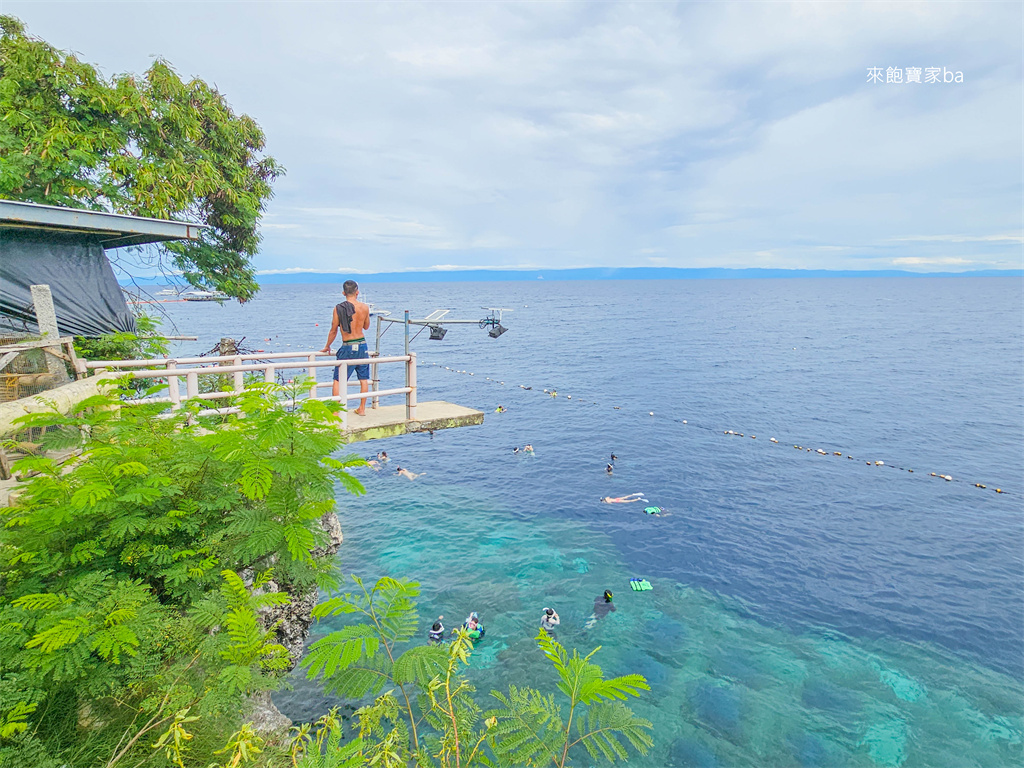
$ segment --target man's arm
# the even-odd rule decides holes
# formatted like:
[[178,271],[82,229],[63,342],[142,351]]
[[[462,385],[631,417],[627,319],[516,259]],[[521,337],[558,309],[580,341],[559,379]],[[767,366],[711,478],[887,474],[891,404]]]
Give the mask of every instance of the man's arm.
[[339,320],[337,312],[337,308],[335,308],[332,313],[332,322],[325,348],[320,352],[327,354],[331,354],[331,346],[337,334],[339,327]]

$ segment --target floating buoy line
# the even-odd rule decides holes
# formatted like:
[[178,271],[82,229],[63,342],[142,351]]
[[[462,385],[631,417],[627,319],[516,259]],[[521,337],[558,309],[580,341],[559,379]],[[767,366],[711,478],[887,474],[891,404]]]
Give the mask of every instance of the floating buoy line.
[[[858,459],[841,451],[807,447],[799,444],[793,444],[792,449],[834,459],[844,457],[848,460],[862,461],[869,467],[894,469],[909,474],[914,474],[916,470],[879,460]],[[524,392],[533,392],[556,399],[563,396],[570,403],[603,407],[601,403],[569,394],[561,394],[556,389],[540,388],[519,384],[514,387]],[[685,425],[691,428],[726,436],[756,440],[758,436],[729,429],[723,430],[699,424],[691,424],[687,419],[659,416],[659,418]],[[964,480],[943,473],[929,472],[926,476],[947,482],[968,484],[978,489],[989,490],[1002,495],[1013,495],[999,486],[989,489],[989,484]],[[473,372],[457,369],[434,362],[420,361],[421,365],[438,368],[452,373],[473,376]],[[500,387],[510,386],[504,381],[487,376],[484,380]],[[771,444],[782,445],[776,437],[772,436],[766,441]],[[611,410],[622,410],[622,406],[612,405]],[[655,413],[648,410],[647,417],[654,417]]]

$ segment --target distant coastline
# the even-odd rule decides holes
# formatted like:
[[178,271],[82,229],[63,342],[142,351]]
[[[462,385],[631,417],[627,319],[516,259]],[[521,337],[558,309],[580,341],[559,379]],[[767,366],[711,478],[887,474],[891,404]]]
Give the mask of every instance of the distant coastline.
[[[1024,270],[978,270],[962,272],[914,272],[898,270],[813,270],[746,268],[742,269],[710,268],[625,267],[621,268],[590,268],[535,270],[439,270],[360,274],[302,272],[263,274],[256,276],[261,284],[293,284],[338,283],[353,277],[365,283],[446,282],[487,282],[549,280],[642,280],[689,279],[742,279],[884,277],[1024,277]],[[163,276],[137,278],[133,281],[120,280],[122,285],[139,284],[168,284],[168,278]]]

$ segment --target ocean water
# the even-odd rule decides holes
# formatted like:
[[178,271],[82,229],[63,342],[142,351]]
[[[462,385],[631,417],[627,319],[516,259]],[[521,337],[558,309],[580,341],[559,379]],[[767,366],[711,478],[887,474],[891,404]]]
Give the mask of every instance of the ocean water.
[[[387,450],[393,461],[382,471],[359,470],[366,496],[338,495],[344,537],[339,566],[370,581],[384,574],[420,581],[423,627],[443,612],[449,628],[476,609],[488,628],[470,673],[481,694],[512,682],[551,688],[551,674],[533,641],[543,606],[561,613],[560,642],[587,651],[600,644],[597,660],[609,674],[640,672],[653,687],[633,708],[654,723],[655,750],[630,764],[656,766],[1001,766],[1024,763],[1024,383],[1022,281],[1008,278],[844,279],[389,284],[364,286],[364,298],[396,315],[452,308],[451,317],[478,319],[484,306],[505,306],[508,333],[495,340],[475,326],[451,326],[444,341],[415,340],[421,401],[441,399],[485,410],[484,425],[352,445],[361,456]],[[163,304],[168,328],[201,336],[176,348],[182,355],[209,348],[223,335],[267,351],[322,348],[340,285],[268,286],[248,305]],[[299,674],[274,700],[293,719],[313,719],[332,703]],[[637,491],[670,514],[651,518],[639,504],[601,504],[598,498]],[[617,611],[587,630],[592,602],[606,588],[614,591]],[[401,352],[401,328],[393,327],[383,338],[384,353]],[[400,369],[385,369],[381,387],[400,385]],[[654,590],[633,593],[629,578],[647,577]],[[398,465],[426,474],[412,482],[393,474]],[[527,442],[537,449],[533,457],[511,453]],[[612,452],[619,456],[611,477],[603,469]]]

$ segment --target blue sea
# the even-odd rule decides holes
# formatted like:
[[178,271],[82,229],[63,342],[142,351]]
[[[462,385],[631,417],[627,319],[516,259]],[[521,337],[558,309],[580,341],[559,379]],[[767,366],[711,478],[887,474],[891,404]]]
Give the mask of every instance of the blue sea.
[[[371,581],[384,574],[421,582],[423,629],[440,613],[450,628],[476,609],[488,628],[469,673],[481,695],[512,682],[553,689],[552,672],[533,641],[544,606],[561,613],[560,643],[586,651],[602,646],[595,659],[609,674],[642,673],[653,687],[633,708],[655,724],[653,752],[629,761],[638,766],[1001,766],[1024,764],[1024,351],[1022,281],[1015,278],[839,278],[819,279],[367,284],[362,297],[395,316],[451,309],[450,318],[480,319],[486,307],[505,307],[506,334],[494,340],[475,325],[452,325],[442,342],[417,337],[419,400],[445,400],[485,411],[484,425],[355,444],[350,449],[364,457],[386,449],[392,461],[383,471],[357,470],[367,495],[338,494],[338,512],[346,539],[337,557],[342,570]],[[271,285],[249,304],[161,304],[167,330],[201,337],[175,346],[177,355],[208,349],[222,336],[245,337],[244,346],[273,352],[322,348],[341,285]],[[333,703],[296,672],[292,689],[274,695],[279,707],[296,721],[314,719]],[[593,602],[607,588],[615,593],[616,612],[586,629]],[[645,516],[642,504],[602,504],[599,498],[637,492],[669,514]],[[402,351],[402,327],[394,326],[382,337],[384,354]],[[384,367],[381,387],[401,386],[399,366]],[[425,475],[412,482],[393,473],[398,464]],[[631,577],[646,577],[654,589],[632,592]],[[512,453],[531,442],[535,456]]]

